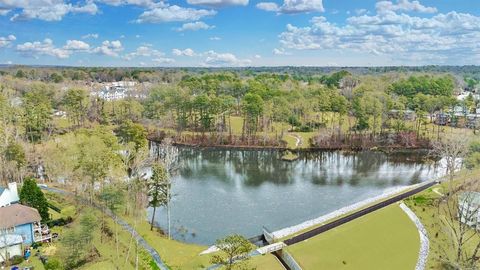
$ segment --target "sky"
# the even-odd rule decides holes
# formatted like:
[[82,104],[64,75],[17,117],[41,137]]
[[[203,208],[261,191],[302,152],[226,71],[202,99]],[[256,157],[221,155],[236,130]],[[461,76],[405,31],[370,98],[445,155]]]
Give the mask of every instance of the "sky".
[[0,0],[0,64],[87,66],[206,67],[269,66],[338,66],[447,65],[480,65],[480,1],[474,0],[299,0],[71,0]]

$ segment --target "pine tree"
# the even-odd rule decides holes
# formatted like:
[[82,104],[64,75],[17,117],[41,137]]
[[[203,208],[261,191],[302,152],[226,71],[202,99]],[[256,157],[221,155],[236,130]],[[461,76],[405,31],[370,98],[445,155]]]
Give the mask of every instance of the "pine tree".
[[20,202],[25,205],[32,207],[38,210],[39,213],[42,218],[42,221],[49,220],[48,202],[40,188],[37,185],[35,179],[31,178],[27,178],[24,182],[21,189],[20,194]]
[[165,206],[170,198],[169,197],[170,182],[168,180],[168,176],[166,168],[159,164],[153,165],[153,173],[151,177],[148,182],[149,207],[153,207],[153,210],[151,224],[151,230],[153,230],[153,226],[156,212],[156,208],[161,206]]

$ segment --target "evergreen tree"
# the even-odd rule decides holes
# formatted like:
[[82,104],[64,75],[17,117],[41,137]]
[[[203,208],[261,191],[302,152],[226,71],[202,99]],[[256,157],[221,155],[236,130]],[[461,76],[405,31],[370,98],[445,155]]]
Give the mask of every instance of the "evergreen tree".
[[43,221],[47,220],[49,219],[48,204],[47,200],[41,190],[37,185],[35,179],[31,178],[27,178],[24,182],[21,189],[19,196],[20,196],[20,202],[23,204],[37,209]]
[[148,182],[148,186],[149,206],[153,208],[151,223],[151,230],[153,230],[153,226],[156,212],[156,208],[161,206],[165,206],[170,198],[169,197],[170,184],[167,171],[165,167],[159,164],[153,165],[153,173],[151,177]]

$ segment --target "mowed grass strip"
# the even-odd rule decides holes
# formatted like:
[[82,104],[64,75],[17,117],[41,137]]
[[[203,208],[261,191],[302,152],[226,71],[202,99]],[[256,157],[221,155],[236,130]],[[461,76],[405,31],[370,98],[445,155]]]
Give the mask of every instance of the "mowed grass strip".
[[396,203],[319,235],[313,238],[288,247],[288,251],[304,269],[327,269],[382,270],[386,269],[393,270],[407,270],[414,269],[417,261],[420,244],[419,235],[415,225]]

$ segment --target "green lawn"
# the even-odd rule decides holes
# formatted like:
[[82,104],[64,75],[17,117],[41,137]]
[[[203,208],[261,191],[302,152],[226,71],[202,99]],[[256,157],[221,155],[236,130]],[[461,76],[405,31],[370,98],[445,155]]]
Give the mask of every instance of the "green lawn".
[[286,248],[304,269],[338,269],[367,270],[384,269],[395,270],[414,269],[418,258],[419,246],[419,234],[414,224],[398,205],[394,204],[310,239]]
[[[444,181],[442,184],[424,191],[412,197],[405,201],[406,203],[419,218],[427,231],[430,244],[429,256],[427,262],[426,269],[443,269],[442,262],[444,262],[446,257],[455,258],[455,249],[453,245],[454,242],[450,233],[452,229],[440,220],[447,220],[445,216],[446,211],[444,203],[439,209],[438,200],[442,198],[440,194],[447,194],[449,183]],[[458,184],[478,181],[478,175],[480,175],[480,170],[477,169],[472,171],[464,170],[458,173],[455,178],[454,187]],[[480,242],[478,235],[469,240],[465,245],[465,250],[471,252],[476,248],[476,244]]]
[[250,263],[249,264],[249,265],[254,267],[258,270],[280,270],[284,269],[280,262],[272,255],[270,254],[266,254],[268,255],[257,256],[252,258]]

